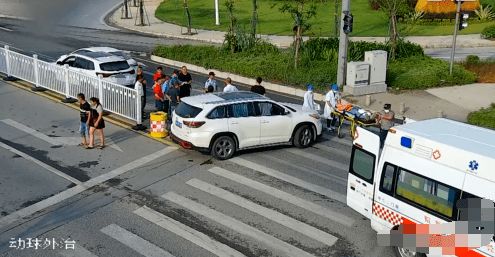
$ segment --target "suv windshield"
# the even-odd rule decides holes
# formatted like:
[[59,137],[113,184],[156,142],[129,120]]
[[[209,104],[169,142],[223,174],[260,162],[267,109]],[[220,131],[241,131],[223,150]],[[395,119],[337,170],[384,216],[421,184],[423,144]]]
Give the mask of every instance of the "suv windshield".
[[202,110],[201,108],[195,107],[188,104],[184,102],[182,102],[176,107],[175,112],[178,116],[179,116],[183,118],[193,118],[197,116]]
[[111,62],[105,63],[100,64],[100,69],[103,71],[117,71],[126,70],[130,68],[129,63],[128,65],[127,61],[119,61],[115,62]]

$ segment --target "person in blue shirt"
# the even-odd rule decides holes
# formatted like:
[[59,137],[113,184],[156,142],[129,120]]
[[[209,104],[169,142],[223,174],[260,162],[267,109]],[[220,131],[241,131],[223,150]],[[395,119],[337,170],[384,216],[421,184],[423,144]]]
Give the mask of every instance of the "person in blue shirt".
[[[163,95],[167,96],[168,90],[171,84],[170,85],[171,80],[170,76],[166,75],[165,78],[165,80],[162,85],[162,89]],[[169,113],[170,101],[165,96],[163,104],[164,108],[164,112],[168,114]]]

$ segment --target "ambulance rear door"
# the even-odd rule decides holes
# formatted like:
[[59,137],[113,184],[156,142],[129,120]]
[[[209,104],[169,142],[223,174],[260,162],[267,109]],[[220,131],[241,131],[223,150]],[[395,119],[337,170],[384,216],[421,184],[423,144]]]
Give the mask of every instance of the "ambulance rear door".
[[378,162],[378,158],[380,147],[380,141],[379,136],[361,127],[357,127],[356,133],[354,138],[350,165],[348,177],[347,192],[347,205],[368,218],[370,218],[372,213],[372,209],[374,185],[374,178],[376,169]]

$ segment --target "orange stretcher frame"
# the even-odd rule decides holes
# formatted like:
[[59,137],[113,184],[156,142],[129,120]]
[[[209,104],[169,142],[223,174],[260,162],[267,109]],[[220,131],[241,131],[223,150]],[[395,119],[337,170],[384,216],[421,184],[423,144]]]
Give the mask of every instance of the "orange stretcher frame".
[[342,111],[342,112],[333,110],[335,111],[332,111],[332,115],[333,115],[339,119],[339,123],[337,129],[337,135],[340,139],[344,137],[341,132],[341,128],[343,124],[345,121],[349,121],[350,125],[349,132],[352,138],[354,138],[356,129],[357,125],[358,126],[362,127],[377,126],[376,120],[375,122],[369,123],[364,122],[354,117],[352,117],[348,115],[346,115],[346,111]]

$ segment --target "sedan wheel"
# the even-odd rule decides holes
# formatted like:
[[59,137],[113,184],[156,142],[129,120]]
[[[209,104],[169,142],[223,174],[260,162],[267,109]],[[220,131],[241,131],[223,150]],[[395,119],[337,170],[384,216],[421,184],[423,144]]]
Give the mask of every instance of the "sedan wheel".
[[212,155],[218,159],[223,160],[231,158],[234,155],[236,147],[235,142],[231,137],[227,136],[222,136],[215,140],[213,144],[212,149]]

